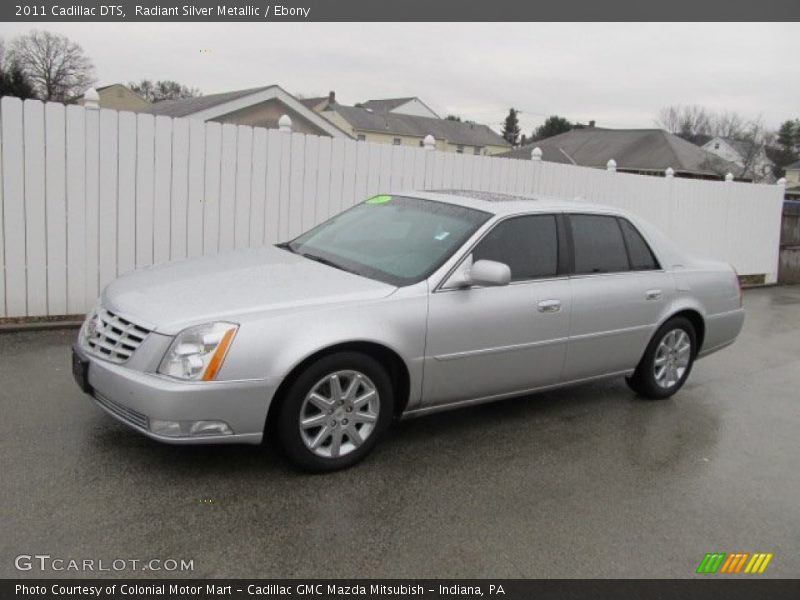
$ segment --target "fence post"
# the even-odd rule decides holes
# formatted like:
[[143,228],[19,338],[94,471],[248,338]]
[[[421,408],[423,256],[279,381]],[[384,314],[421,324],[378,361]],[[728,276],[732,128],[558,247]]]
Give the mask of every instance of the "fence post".
[[733,174],[729,172],[725,176],[725,181],[726,183],[730,183],[733,182],[734,178]]
[[670,167],[668,167],[665,171],[665,177],[668,178],[673,178],[674,176],[675,170]]
[[279,118],[278,123],[278,127],[279,131],[286,133],[292,133],[292,120],[288,115],[284,114]]
[[616,172],[617,168],[617,164],[615,160],[613,158],[608,161],[606,166],[607,170],[608,171],[612,172]]
[[84,102],[83,106],[88,109],[97,110],[100,108],[99,103],[100,98],[98,93],[94,87],[90,87],[85,91],[83,98]]
[[426,135],[423,141],[423,145],[426,150],[434,150],[435,148],[435,137],[429,134],[427,135]]
[[542,152],[541,148],[537,147],[535,147],[531,152],[531,160],[536,161],[541,161],[542,159]]

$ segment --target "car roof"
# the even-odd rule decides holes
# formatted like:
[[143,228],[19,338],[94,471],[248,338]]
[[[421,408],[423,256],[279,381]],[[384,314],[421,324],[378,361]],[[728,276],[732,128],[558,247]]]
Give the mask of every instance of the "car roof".
[[469,190],[446,190],[434,190],[398,192],[395,195],[442,202],[479,210],[499,216],[512,214],[542,212],[591,212],[621,215],[626,213],[617,208],[579,199],[571,201],[537,195],[512,194]]

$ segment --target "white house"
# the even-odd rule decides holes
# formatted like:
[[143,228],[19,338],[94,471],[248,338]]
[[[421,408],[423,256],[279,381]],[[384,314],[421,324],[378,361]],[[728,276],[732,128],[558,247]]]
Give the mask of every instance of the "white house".
[[417,97],[407,97],[405,98],[383,99],[375,99],[364,102],[360,106],[368,110],[379,112],[387,112],[415,116],[434,118],[441,118],[440,116]]
[[752,142],[717,136],[708,141],[702,148],[739,167],[741,173],[736,173],[737,177],[749,178],[759,182],[771,181],[773,177],[773,165],[767,156],[763,147]]

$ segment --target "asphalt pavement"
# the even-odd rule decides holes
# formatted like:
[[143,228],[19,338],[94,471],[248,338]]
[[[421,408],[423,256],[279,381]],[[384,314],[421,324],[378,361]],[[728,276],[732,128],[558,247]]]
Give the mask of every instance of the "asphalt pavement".
[[327,475],[299,474],[270,446],[175,447],[152,442],[109,417],[73,384],[69,360],[75,329],[0,334],[0,577],[93,577],[92,571],[17,571],[16,556],[43,554],[55,559],[101,561],[108,569],[114,560],[192,560],[192,572],[122,569],[93,575],[209,577],[692,577],[705,552],[766,552],[775,554],[763,577],[800,577],[800,287],[774,287],[746,292],[747,318],[743,334],[733,346],[698,362],[685,388],[670,400],[655,402],[637,398],[617,379],[400,422],[367,460],[351,470]]

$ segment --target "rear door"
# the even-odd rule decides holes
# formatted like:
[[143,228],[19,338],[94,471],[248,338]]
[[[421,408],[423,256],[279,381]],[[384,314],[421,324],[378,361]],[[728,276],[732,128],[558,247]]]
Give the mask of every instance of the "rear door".
[[662,271],[655,257],[643,237],[628,220],[613,215],[591,214],[570,214],[567,219],[572,249],[572,274],[570,278],[572,311],[564,374],[564,380],[576,380],[630,370],[636,366],[653,332],[662,308],[672,292],[668,276]]
[[570,305],[569,280],[564,268],[559,267],[559,223],[556,215],[522,215],[501,220],[474,248],[471,255],[473,261],[488,259],[508,264],[511,271],[511,283],[505,286],[440,289],[431,294],[429,305],[429,322],[426,351],[423,402],[430,406],[506,394],[559,382],[564,362]]

